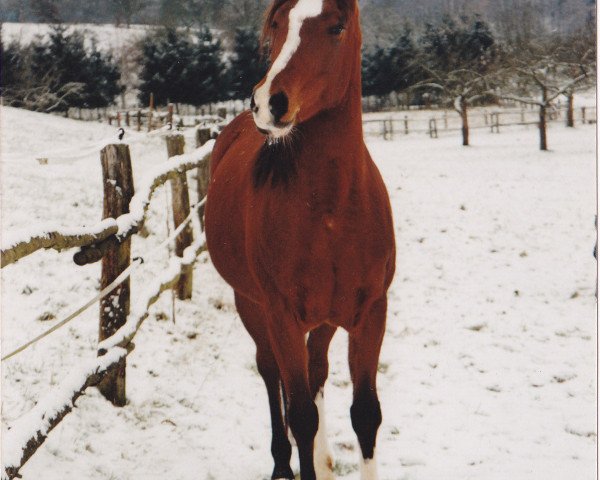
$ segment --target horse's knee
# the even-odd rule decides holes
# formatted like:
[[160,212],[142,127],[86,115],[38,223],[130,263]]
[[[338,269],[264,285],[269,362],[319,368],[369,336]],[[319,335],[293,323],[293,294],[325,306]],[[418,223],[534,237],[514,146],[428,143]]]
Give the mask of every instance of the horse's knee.
[[309,400],[309,401],[298,404],[292,401],[289,408],[289,424],[293,434],[298,444],[305,443],[309,443],[313,441],[318,429],[318,411],[314,402]]
[[357,435],[364,459],[373,459],[376,440],[377,431],[382,421],[380,404],[375,391],[369,387],[362,388],[357,392],[350,410],[352,424],[353,428]]

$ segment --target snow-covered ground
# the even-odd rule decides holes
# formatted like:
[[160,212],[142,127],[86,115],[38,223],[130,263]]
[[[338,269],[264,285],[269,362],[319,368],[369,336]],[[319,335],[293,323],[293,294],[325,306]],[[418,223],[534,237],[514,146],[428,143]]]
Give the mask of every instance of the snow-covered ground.
[[[397,275],[389,294],[390,303],[387,332],[380,363],[379,389],[384,418],[377,441],[381,480],[533,480],[594,479],[596,466],[596,348],[594,232],[595,194],[595,128],[588,125],[570,129],[554,124],[549,131],[550,153],[537,151],[537,130],[513,130],[494,135],[483,130],[472,133],[472,147],[462,148],[457,134],[432,141],[423,134],[397,137],[395,141],[369,140],[369,148],[387,183],[394,211],[398,251]],[[253,345],[235,312],[232,294],[203,254],[194,271],[194,300],[177,303],[173,319],[170,294],[163,295],[135,340],[136,348],[128,360],[128,406],[117,410],[91,388],[76,408],[54,431],[22,471],[24,479],[242,479],[259,480],[271,478],[270,426],[265,389],[255,367]],[[75,226],[97,223],[102,211],[99,145],[116,134],[111,127],[7,108],[0,109],[1,132],[2,232],[31,227],[40,222]],[[2,350],[7,352],[47,328],[94,294],[99,282],[99,266],[76,267],[69,252],[42,251],[2,269]],[[9,422],[25,412],[80,359],[95,355],[98,308],[93,308],[65,328],[2,365],[2,420]],[[346,362],[346,334],[339,332],[331,347],[331,373],[326,389],[329,432],[338,478],[358,479],[356,441],[350,422],[351,387]],[[167,159],[163,138],[132,133],[126,137],[130,141],[135,179],[148,168]],[[166,192],[163,188],[155,193],[148,225],[151,235],[133,239],[133,256],[142,255],[166,237]],[[147,281],[167,265],[166,254],[133,275],[133,303]],[[40,157],[48,158],[48,166],[37,163]]]

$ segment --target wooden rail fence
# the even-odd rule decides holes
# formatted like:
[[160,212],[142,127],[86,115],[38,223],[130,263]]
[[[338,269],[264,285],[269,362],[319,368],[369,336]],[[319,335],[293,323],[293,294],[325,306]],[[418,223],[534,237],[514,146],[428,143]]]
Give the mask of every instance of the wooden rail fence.
[[[402,117],[370,118],[363,120],[363,126],[365,136],[381,137],[385,140],[393,140],[397,134],[406,135],[416,133],[425,133],[431,138],[437,138],[443,133],[460,132],[462,128],[460,116],[452,111],[444,111],[441,115],[427,116],[425,111],[415,111],[411,119],[407,114]],[[520,126],[539,126],[539,112],[529,109],[484,111],[476,110],[469,113],[469,130],[490,129],[491,133],[500,133],[501,128]],[[582,107],[575,111],[577,122],[581,124],[596,123],[596,107]],[[567,122],[567,108],[558,108],[553,110],[548,110],[547,117],[547,122]]]
[[[126,399],[126,357],[134,348],[132,341],[148,314],[148,309],[165,290],[176,289],[180,299],[190,299],[192,295],[192,267],[199,253],[205,249],[205,239],[202,227],[194,240],[190,223],[196,213],[201,210],[208,182],[208,164],[213,145],[211,129],[197,128],[196,133],[196,150],[189,154],[184,154],[184,137],[180,134],[166,135],[168,161],[153,168],[138,183],[138,192],[134,193],[133,174],[128,144],[108,144],[100,152],[104,185],[103,220],[97,225],[90,228],[49,228],[34,232],[15,233],[5,240],[0,256],[2,268],[43,248],[64,249],[79,248],[73,258],[78,266],[102,260],[101,289],[110,288],[110,292],[100,299],[98,357],[87,359],[75,368],[28,412],[8,426],[4,442],[2,479],[20,478],[19,471],[45,440],[54,427],[74,408],[76,400],[91,386],[97,386],[101,393],[116,406],[124,406]],[[171,181],[173,198],[173,216],[176,228],[172,235],[176,243],[175,255],[167,268],[141,293],[139,302],[131,307],[129,276],[133,268],[140,263],[131,260],[130,238],[143,227],[150,200],[155,189],[167,181]],[[195,169],[198,173],[198,203],[191,209],[186,172]],[[172,238],[168,238],[158,248],[163,248]]]

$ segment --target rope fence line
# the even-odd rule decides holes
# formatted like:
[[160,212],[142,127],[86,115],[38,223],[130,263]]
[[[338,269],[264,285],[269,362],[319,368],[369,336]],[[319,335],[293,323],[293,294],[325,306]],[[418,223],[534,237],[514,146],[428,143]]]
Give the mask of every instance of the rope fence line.
[[[131,160],[127,145],[112,144],[100,151],[103,168],[105,226],[110,227],[111,235],[104,240],[113,242],[102,259],[101,291],[51,328],[4,356],[2,362],[12,358],[53,333],[79,316],[94,303],[101,300],[100,335],[96,357],[83,360],[70,370],[65,378],[38,401],[34,408],[9,424],[4,433],[9,447],[4,449],[2,457],[2,480],[20,478],[19,471],[44,442],[50,432],[75,406],[75,402],[89,387],[94,386],[115,406],[125,405],[125,377],[126,357],[134,348],[133,340],[144,321],[150,316],[150,308],[166,290],[173,290],[182,284],[191,285],[191,268],[201,253],[207,249],[202,223],[202,209],[206,202],[205,187],[208,178],[203,170],[209,160],[215,140],[208,140],[209,129],[201,129],[196,131],[196,150],[189,154],[174,155],[168,146],[174,142],[182,146],[176,153],[183,152],[184,140],[181,134],[166,137],[169,160],[151,169],[143,178],[137,195],[133,195]],[[163,241],[140,256],[131,259],[130,243],[125,241],[143,226],[153,191],[161,184],[176,179],[183,183],[185,195],[189,195],[185,172],[198,168],[198,201],[192,206],[173,201],[174,228]],[[142,263],[164,252],[175,241],[178,246],[174,256],[170,256],[168,266],[148,281],[130,311],[129,304],[130,293],[129,280],[130,276]],[[118,188],[129,189],[121,195],[125,201],[115,200],[112,192]],[[114,325],[111,329],[105,328],[103,322],[107,314]],[[186,228],[190,232],[182,242]],[[117,257],[119,264],[111,263]],[[30,244],[35,239],[30,235]]]
[[176,238],[191,221],[193,216],[200,207],[204,205],[206,201],[206,196],[202,200],[191,207],[191,211],[187,218],[172,232],[170,236],[153,249],[144,257],[135,257],[130,265],[111,283],[92,298],[79,307],[65,318],[38,336],[20,346],[1,358],[1,361],[6,361],[59,329],[76,318],[89,308],[89,307],[108,294],[121,284],[142,264],[149,258],[153,257],[161,250]]
[[181,174],[198,167],[199,162],[206,161],[214,145],[214,140],[209,140],[206,144],[191,153],[178,156],[153,168],[142,178],[138,191],[131,200],[129,213],[124,214],[115,219],[107,219],[92,227],[47,227],[34,233],[30,229],[14,232],[5,236],[0,256],[0,268],[7,266],[39,250],[52,248],[59,251],[72,248],[81,248],[74,256],[75,264],[83,265],[100,260],[108,248],[121,243],[143,227],[153,192],[168,180],[176,177]]

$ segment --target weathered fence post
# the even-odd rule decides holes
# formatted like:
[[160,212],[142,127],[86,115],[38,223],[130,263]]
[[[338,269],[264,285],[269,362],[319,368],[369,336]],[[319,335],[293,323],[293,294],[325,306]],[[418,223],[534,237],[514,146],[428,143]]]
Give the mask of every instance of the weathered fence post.
[[121,112],[117,112],[117,127],[121,128]]
[[125,115],[125,123],[127,127],[130,127],[130,114],[128,110]]
[[142,114],[141,110],[138,110],[137,113],[136,118],[137,116],[137,131],[141,131],[142,119]]
[[152,121],[154,105],[154,96],[152,92],[151,91],[149,100],[148,121],[148,131],[149,133],[152,129]]
[[393,121],[391,118],[387,121],[389,122],[389,126],[388,130],[389,140],[393,140],[394,136],[394,132]]
[[448,119],[447,112],[448,111],[444,110],[443,118],[444,124],[444,129],[447,130],[448,128]]
[[167,119],[167,123],[170,123],[172,126],[173,124],[173,104],[169,102],[168,106]]
[[217,113],[217,115],[223,119],[226,119],[227,115],[227,109],[225,108],[218,108]]
[[[202,162],[198,169],[197,176],[197,183],[198,199],[199,201],[206,196],[208,187],[209,177],[209,162]],[[196,148],[200,147],[210,140],[211,136],[211,132],[210,128],[196,128]],[[199,217],[202,228],[204,229],[204,206],[199,208]]]
[[409,129],[408,116],[405,115],[404,120],[404,131],[405,135],[408,135],[409,133]]
[[[104,191],[103,218],[116,218],[121,215],[129,212],[129,204],[134,192],[131,162],[128,144],[111,144],[103,148],[101,152]],[[126,322],[130,306],[130,282],[128,278],[100,301],[100,311],[99,340],[101,341],[111,336]],[[127,239],[120,244],[110,247],[102,258],[101,289],[105,288],[119,276],[130,264],[131,239]],[[116,406],[124,406],[126,402],[126,361],[124,357],[118,364],[98,385],[99,389],[103,396]]]
[[[186,219],[190,212],[189,194],[187,180],[187,174],[184,172],[177,175],[177,178],[171,179],[173,217],[175,229]],[[192,295],[193,269],[191,265],[183,267],[181,276],[177,286],[177,295],[180,300],[190,299]],[[185,249],[192,244],[193,238],[192,230],[189,223],[177,237],[175,243],[175,254],[179,257],[183,257],[183,253]],[[170,134],[166,138],[168,156],[170,158],[174,156],[183,154],[185,141],[183,135],[179,134]]]
[[587,123],[586,122],[586,107],[581,107],[582,123],[583,124]]
[[436,120],[437,119],[433,118],[429,120],[429,130],[430,138],[438,138],[437,125]]

